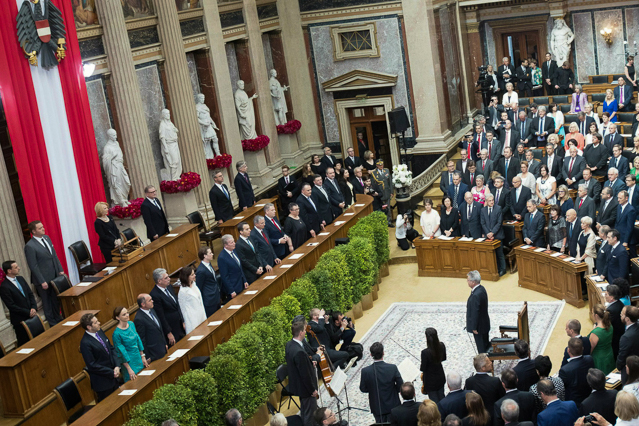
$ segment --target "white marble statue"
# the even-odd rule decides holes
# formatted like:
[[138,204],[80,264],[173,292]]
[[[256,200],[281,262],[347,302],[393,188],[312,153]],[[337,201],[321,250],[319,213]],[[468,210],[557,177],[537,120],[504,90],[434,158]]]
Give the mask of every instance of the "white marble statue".
[[566,24],[564,19],[556,19],[554,23],[554,27],[551,33],[551,38],[550,42],[551,46],[551,50],[555,57],[558,66],[561,66],[563,63],[568,61],[571,49],[571,44],[575,38],[574,34]]
[[206,159],[212,159],[216,156],[220,156],[219,141],[215,130],[219,130],[210,114],[210,110],[204,102],[205,98],[205,94],[198,94],[196,98],[196,108],[198,120],[200,126],[205,155]]
[[162,152],[165,169],[161,169],[162,180],[179,180],[182,173],[182,168],[181,159],[178,142],[178,130],[175,125],[171,122],[169,109],[162,109],[162,119],[159,128],[159,134],[162,146]]
[[244,90],[244,81],[240,79],[237,83],[237,89],[235,92],[234,96],[241,137],[242,140],[255,139],[257,136],[255,128],[255,114],[252,100],[258,97],[257,93],[250,97],[247,94]]
[[112,202],[123,207],[127,207],[130,204],[128,200],[128,195],[131,185],[129,177],[123,163],[123,153],[117,141],[117,132],[113,129],[108,129],[107,134],[108,139],[103,149],[102,156],[102,164],[108,183]]
[[270,72],[270,78],[269,83],[276,125],[284,125],[287,121],[286,114],[288,111],[284,92],[288,90],[290,86],[281,86],[280,82],[277,79],[277,71],[273,68]]

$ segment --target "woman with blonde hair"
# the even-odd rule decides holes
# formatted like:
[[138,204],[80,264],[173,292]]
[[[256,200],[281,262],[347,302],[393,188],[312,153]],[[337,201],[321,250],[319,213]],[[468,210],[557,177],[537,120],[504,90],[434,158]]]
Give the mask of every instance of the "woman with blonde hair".
[[375,169],[376,168],[375,163],[375,156],[373,152],[368,150],[364,152],[364,160],[363,165],[366,170],[371,171]]
[[592,318],[595,324],[594,328],[588,336],[591,346],[591,355],[593,359],[595,367],[600,370],[606,375],[612,371],[615,367],[615,359],[613,354],[612,345],[613,330],[611,324],[609,313],[602,304],[598,304],[593,307]]
[[536,179],[533,173],[528,172],[528,161],[525,160],[520,162],[520,168],[521,172],[516,176],[521,177],[522,185],[530,189],[532,194],[536,194]]
[[312,165],[309,161],[309,163],[307,163],[303,166],[302,177],[302,181],[305,183],[309,183],[310,185],[314,185],[314,178],[315,174],[313,170],[312,169]]
[[462,419],[462,426],[488,426],[491,419],[489,414],[485,407],[482,399],[480,395],[473,391],[466,394],[465,398],[468,415]]
[[94,223],[95,230],[99,237],[98,245],[107,263],[112,263],[112,250],[121,245],[122,243],[119,231],[113,219],[109,214],[109,208],[107,202],[98,202],[95,206],[96,219]]
[[607,89],[605,98],[603,104],[603,112],[606,112],[610,114],[609,121],[613,123],[617,123],[618,103],[614,96],[612,89]]
[[567,211],[574,208],[574,202],[570,196],[569,189],[566,185],[560,185],[557,192],[558,202],[561,209],[561,216],[565,218]]
[[514,91],[514,87],[512,83],[507,83],[506,88],[507,92],[504,93],[502,99],[502,103],[505,109],[508,110],[512,109],[513,105],[518,103],[518,94]]
[[418,414],[417,413],[418,426],[441,426],[441,415],[439,411],[436,403],[426,398],[419,407]]
[[577,241],[577,250],[576,261],[584,261],[588,267],[588,274],[592,274],[594,269],[594,260],[597,256],[596,241],[596,236],[592,228],[593,219],[588,216],[581,217],[581,231],[579,234]]

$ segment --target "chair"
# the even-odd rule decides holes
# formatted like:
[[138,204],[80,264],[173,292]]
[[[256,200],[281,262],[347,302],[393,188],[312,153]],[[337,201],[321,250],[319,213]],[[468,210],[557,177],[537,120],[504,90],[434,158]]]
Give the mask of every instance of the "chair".
[[69,279],[66,274],[64,275],[60,275],[54,278],[50,283],[58,296],[60,294],[72,287],[72,285]]
[[209,232],[207,229],[205,223],[202,216],[199,211],[196,211],[191,213],[186,216],[187,220],[192,224],[198,224],[198,228],[200,231],[199,237],[200,241],[204,241],[212,250],[212,243],[214,239],[221,238],[221,231],[217,227],[213,227]]
[[619,78],[624,78],[625,80],[625,74],[614,74],[612,78],[612,82],[617,82]]
[[516,257],[514,249],[515,246],[522,243],[516,236],[515,228],[514,225],[502,225],[505,235],[502,241],[504,255],[508,264],[510,273],[513,274],[517,271]]
[[[135,231],[131,228],[125,228],[121,233],[121,238],[123,243],[134,239],[138,237]],[[140,245],[140,241],[139,239],[137,240],[130,243],[130,244],[135,246],[139,246]]]
[[590,76],[593,84],[609,84],[608,75],[592,75],[594,76]]
[[528,98],[519,98],[518,101],[519,106],[522,107],[530,105],[530,99]]
[[604,93],[597,93],[591,95],[591,102],[599,102],[603,103],[605,100],[606,94]]
[[[73,378],[69,378],[61,384],[57,386],[54,390],[57,400],[61,403],[64,410],[67,414],[71,413],[67,420],[67,424],[71,424],[95,406],[84,406],[82,400],[77,383]],[[84,372],[82,373],[86,375],[88,373]]]
[[278,412],[281,408],[284,397],[289,397],[289,403],[287,409],[291,409],[290,408],[291,401],[296,405],[299,410],[301,408],[297,403],[292,397],[294,396],[290,391],[288,387],[283,384],[284,380],[288,377],[288,369],[286,364],[281,364],[276,371],[277,384],[279,384],[282,388],[278,410]]
[[82,280],[84,276],[93,275],[104,269],[107,263],[94,263],[91,255],[84,241],[80,240],[72,244],[67,248],[72,252],[81,280]]
[[[503,360],[518,359],[514,347],[516,341],[520,339],[529,343],[529,327],[527,301],[525,301],[523,307],[519,312],[516,326],[512,326],[500,325],[499,328],[501,334],[501,338],[495,338],[491,339],[491,348],[489,348],[487,355],[492,360]],[[511,337],[506,334],[516,332],[518,337]]]
[[558,106],[563,114],[567,114],[570,112],[571,106],[570,104],[562,104]]
[[622,112],[617,114],[618,120],[619,122],[628,123],[633,123],[635,120],[636,113],[635,113]]
[[533,103],[534,103],[538,105],[548,105],[549,103],[549,97],[535,97],[532,99]]
[[552,96],[553,103],[558,104],[564,104],[569,103],[567,95],[555,95],[557,96]]
[[26,320],[21,322],[21,324],[26,331],[30,341],[31,340],[41,334],[45,331],[45,326],[40,316],[36,314],[35,316]]
[[564,117],[565,118],[564,122],[565,124],[569,124],[573,122],[578,122],[579,118],[578,119],[578,114],[565,114]]

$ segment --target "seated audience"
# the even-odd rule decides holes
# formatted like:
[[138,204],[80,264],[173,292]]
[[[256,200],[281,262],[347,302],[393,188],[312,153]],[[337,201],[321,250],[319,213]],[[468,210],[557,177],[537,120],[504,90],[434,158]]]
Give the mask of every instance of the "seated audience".
[[460,236],[460,219],[459,210],[452,205],[452,200],[450,196],[446,195],[442,201],[442,213],[440,219],[440,228],[443,235],[448,236]]
[[148,363],[162,358],[166,353],[168,349],[166,335],[162,327],[162,324],[154,308],[154,299],[148,294],[140,294],[137,298],[137,302],[139,309],[135,316],[134,322],[135,328],[142,342],[146,360]]
[[[289,214],[284,223],[284,231],[291,241],[293,251],[305,243],[308,238],[309,233],[309,229],[300,216],[300,206],[296,203],[290,203],[288,206],[289,210]],[[313,237],[315,236],[315,232],[311,228],[310,232]]]
[[[575,337],[581,339],[583,344],[583,355],[591,355],[591,344],[589,338],[580,334],[581,330],[581,323],[575,319],[570,319],[566,324],[565,330],[568,337],[571,338]],[[563,367],[567,362],[569,357],[568,352],[568,347],[565,347],[564,354],[562,362]]]
[[607,421],[614,424],[617,418],[614,412],[615,401],[618,391],[614,389],[606,390],[606,376],[600,369],[593,368],[588,371],[587,378],[587,382],[592,390],[590,394],[582,403],[579,409],[581,416],[586,416],[594,412],[599,413]]
[[537,382],[537,390],[546,407],[543,411],[538,414],[537,422],[537,426],[565,426],[573,424],[577,419],[579,415],[578,408],[574,401],[562,401],[558,399],[555,387],[552,381],[545,379]]
[[437,426],[441,424],[441,417],[440,412],[436,403],[428,399],[426,399],[420,404],[417,416],[418,422],[418,426]]
[[463,419],[468,414],[465,397],[468,392],[470,391],[462,390],[462,378],[458,373],[454,372],[447,373],[447,382],[449,393],[443,398],[437,404],[442,420],[446,418],[449,414],[453,414]]
[[550,206],[549,220],[547,230],[547,249],[559,252],[564,252],[567,243],[566,238],[567,234],[566,229],[566,221],[561,215],[561,208],[557,204]]
[[413,241],[414,240],[419,237],[419,233],[413,228],[411,223],[412,219],[412,211],[408,211],[402,215],[397,216],[396,224],[396,228],[395,232],[398,246],[405,251],[411,248],[415,248]]
[[500,415],[501,420],[502,420],[501,424],[504,424],[512,426],[533,426],[533,422],[525,421],[519,422],[519,408],[517,402],[511,399],[507,399],[502,402],[501,407],[495,407],[495,411],[499,409]]
[[622,310],[621,315],[621,319],[625,327],[625,332],[621,337],[619,343],[619,351],[616,363],[617,368],[621,374],[623,384],[627,383],[626,359],[631,355],[635,355],[639,356],[639,325],[637,325],[637,321],[639,318],[639,308],[632,306],[625,306]]
[[420,405],[421,404],[415,401],[415,389],[412,383],[406,381],[401,387],[400,394],[403,401],[401,405],[394,407],[391,411],[390,422],[391,426],[417,426],[418,422],[417,418]]
[[569,357],[566,364],[562,366],[557,375],[564,381],[566,392],[566,401],[572,400],[579,406],[583,400],[587,397],[590,391],[587,385],[586,377],[589,369],[594,367],[594,363],[592,357],[588,355],[583,355],[583,341],[579,338],[574,337],[569,340],[568,347],[568,353]]
[[425,238],[431,238],[436,237],[441,235],[440,224],[441,219],[437,211],[433,207],[433,201],[429,198],[425,198],[423,203],[425,209],[422,213],[420,217],[420,225]]
[[517,389],[521,391],[528,391],[532,385],[539,381],[539,376],[534,361],[530,359],[530,353],[529,344],[524,340],[520,339],[515,342],[515,353],[519,359],[517,365],[513,368],[518,377],[517,385]]
[[596,239],[595,234],[591,227],[593,220],[590,216],[581,217],[581,231],[577,238],[577,251],[575,261],[584,261],[588,268],[588,274],[591,275],[594,273],[595,259],[597,255],[596,246]]
[[125,382],[136,379],[138,374],[141,370],[149,365],[145,357],[143,344],[133,322],[129,320],[129,315],[128,311],[125,307],[119,306],[114,309],[112,319],[119,322],[118,323],[113,333],[113,343],[118,355],[120,363],[124,368],[123,376]]
[[603,372],[604,376],[608,374],[615,368],[615,360],[612,349],[612,345],[613,329],[611,325],[609,312],[605,310],[603,305],[597,303],[593,308],[592,317],[595,322],[595,327],[591,332],[588,337],[591,348],[591,355],[593,359],[595,368]]
[[[549,376],[552,369],[552,362],[548,356],[539,355],[535,359],[535,366],[541,380],[549,380],[553,383],[557,396],[561,401],[565,400],[565,388],[562,380],[556,376]],[[530,387],[530,393],[535,397],[536,407],[536,411],[539,412],[546,408],[546,404],[541,398],[537,388],[537,384],[535,384]]]
[[485,408],[484,403],[480,395],[473,391],[465,394],[466,406],[469,415],[462,419],[462,426],[488,426],[490,423],[490,416],[488,412]]
[[[480,397],[483,402],[482,407],[493,407],[496,401],[505,395],[505,391],[499,378],[492,376],[493,366],[492,362],[485,353],[480,353],[474,357],[473,363],[476,373],[470,377],[466,379],[465,388],[467,390],[476,392]],[[468,405],[468,395],[467,397],[467,407]]]
[[348,361],[349,357],[348,353],[344,351],[337,351],[332,349],[331,338],[326,328],[329,318],[323,309],[314,308],[309,311],[309,320],[308,324],[315,336],[310,333],[306,335],[310,345],[316,352],[320,346],[324,346],[326,354],[331,361],[335,369],[339,367],[343,369]]
[[334,350],[341,340],[342,342],[340,349],[342,351],[347,351],[348,346],[352,343],[356,333],[353,323],[346,318],[344,316],[340,311],[333,311],[331,315],[331,320],[328,325],[327,328],[331,341],[331,348]]
[[501,377],[501,383],[505,391],[505,395],[493,404],[493,422],[494,426],[504,426],[504,420],[501,415],[501,411],[504,403],[509,400],[517,403],[518,418],[522,421],[536,422],[537,413],[536,400],[532,393],[527,391],[521,391],[517,389],[517,374],[511,367],[502,372]]
[[96,402],[98,403],[119,388],[120,367],[115,348],[111,344],[108,338],[102,329],[100,323],[93,313],[87,313],[82,316],[80,320],[80,324],[85,331],[80,343],[80,351],[86,366],[86,370],[89,375],[91,387],[96,394]]
[[439,403],[444,397],[444,387],[446,380],[443,367],[442,362],[446,360],[446,348],[444,343],[439,341],[437,330],[429,326],[425,331],[427,346],[421,353],[421,361],[420,370],[422,371],[423,389],[423,393],[427,394],[430,400]]
[[195,284],[196,276],[194,268],[186,266],[180,273],[180,280],[181,288],[178,294],[178,298],[183,315],[186,334],[188,334],[194,329],[207,319],[201,293],[197,285]]

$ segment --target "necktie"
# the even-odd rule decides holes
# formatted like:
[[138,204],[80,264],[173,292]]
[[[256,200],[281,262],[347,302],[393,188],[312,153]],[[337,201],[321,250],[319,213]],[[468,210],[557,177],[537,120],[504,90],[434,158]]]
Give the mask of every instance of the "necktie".
[[157,326],[160,327],[160,324],[158,319],[155,314],[154,314],[152,310],[149,310],[149,314]]
[[585,120],[583,122],[582,121],[580,125],[581,129],[580,132],[583,136],[585,133]]
[[530,214],[529,219],[529,224],[531,224],[533,220],[534,216],[534,212]]
[[246,240],[245,238],[245,240],[251,248],[253,251],[254,253],[255,251],[255,249],[251,241],[249,241],[251,240],[247,238]]
[[628,193],[629,191],[629,203],[632,204],[632,195],[634,187],[634,184],[633,187],[629,188]]
[[249,183],[250,183],[249,180],[248,175],[245,174],[243,175],[246,182]]
[[340,189],[339,191],[339,187],[335,181],[335,180],[332,179],[331,182],[336,189],[339,195],[340,193],[341,195]]
[[508,175],[507,177],[509,163],[509,159],[506,159],[505,164],[505,177],[504,175],[506,182],[508,182]]
[[517,188],[515,192],[516,192],[516,203],[518,203],[518,201],[520,193],[521,186],[518,188]]
[[453,206],[454,208],[458,208],[458,193],[459,187],[457,184],[455,187],[453,202]]
[[472,173],[470,175],[470,179],[471,185],[472,187],[472,183],[474,182],[474,173]]
[[498,189],[496,195],[495,200],[495,204],[498,204],[499,203],[500,189]]
[[315,205],[309,196],[308,198],[307,196],[307,199],[310,203],[316,212],[317,212],[317,209]]
[[51,250],[49,246],[44,237],[42,238],[41,239],[42,245],[46,248],[49,253],[51,253]]
[[263,237],[267,243],[268,245],[269,243],[269,241],[265,235],[263,231],[264,230],[260,230],[259,232]]
[[540,137],[541,135],[544,131],[544,120],[542,117],[540,121],[540,127],[539,129]]
[[163,289],[163,290],[166,296],[174,302],[176,302],[175,298],[174,297],[168,289],[168,288]]
[[13,282],[22,294],[25,298],[26,296],[24,290],[20,284],[17,280],[16,278],[11,278],[10,280]]
[[482,160],[482,170],[486,171],[485,170],[485,160]]
[[488,159],[491,159],[492,144],[492,140],[490,143],[489,141],[488,155]]
[[623,103],[624,99],[624,94],[623,90],[624,90],[623,86],[621,86],[620,93],[620,103]]
[[238,265],[241,266],[241,264],[239,260],[235,254],[234,252],[235,251],[231,252],[231,255]]
[[488,217],[490,218],[492,212],[492,208],[489,208],[488,211]]
[[281,232],[281,228],[280,227],[275,220],[276,219],[270,219],[276,228]]
[[574,156],[571,160],[569,167],[569,177],[572,177],[572,170],[574,162]]
[[472,208],[470,204],[468,207],[468,213],[467,218],[470,220],[472,212]]
[[569,229],[569,238],[571,238],[573,233],[573,230],[574,222],[571,222]]
[[96,338],[102,346],[107,353],[109,353],[108,347],[107,346],[103,340],[99,335],[99,333],[97,333],[95,334]]
[[524,133],[525,134],[524,132],[525,122],[521,122],[521,135],[523,138]]
[[[364,187],[363,182],[361,178],[358,178],[358,180],[360,184],[363,188],[363,185]],[[452,176],[451,174],[451,178],[452,180]]]
[[289,177],[287,176],[286,175],[285,180],[286,185],[290,184],[289,183]]
[[449,172],[448,174],[449,178],[449,185],[452,185],[452,173]]
[[226,189],[223,185],[220,185],[221,188],[223,192],[227,198],[228,199],[230,200],[230,196]]
[[580,200],[579,207],[580,209],[582,205],[584,201],[584,200],[582,197]]
[[161,210],[161,208],[157,200],[155,199],[153,199],[153,202],[156,207]]

